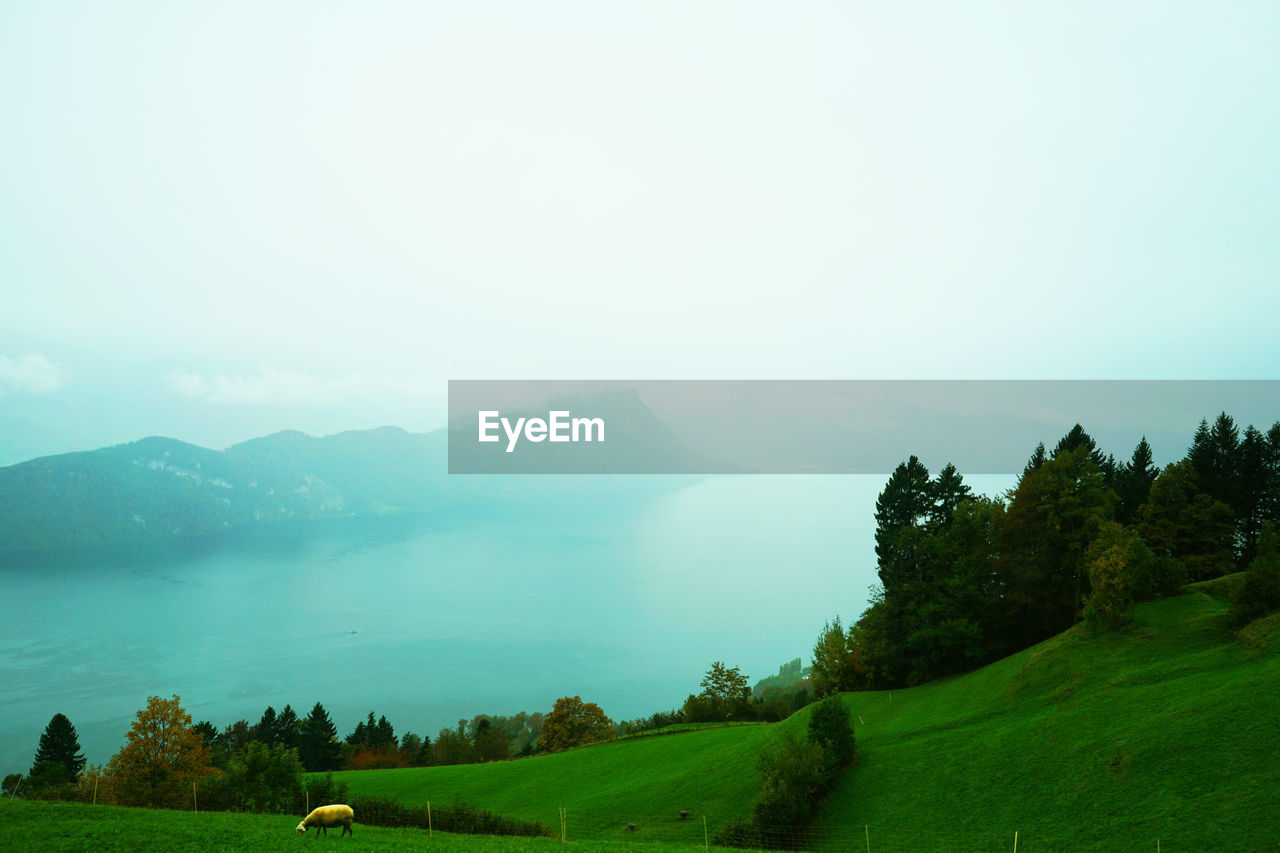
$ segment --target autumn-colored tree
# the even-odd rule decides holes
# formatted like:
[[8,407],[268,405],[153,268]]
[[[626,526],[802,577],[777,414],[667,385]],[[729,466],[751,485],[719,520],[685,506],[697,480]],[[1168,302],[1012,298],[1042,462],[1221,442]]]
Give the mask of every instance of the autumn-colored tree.
[[557,700],[551,713],[544,719],[539,736],[539,748],[545,752],[555,752],[566,749],[607,740],[615,736],[614,724],[595,703],[584,703],[579,696],[561,698]]
[[210,751],[192,725],[191,717],[181,708],[179,697],[175,695],[170,701],[154,696],[148,698],[147,707],[139,711],[127,736],[127,744],[110,760],[106,773],[112,779],[119,804],[161,807],[183,807],[190,801],[192,781],[218,772],[211,765]]

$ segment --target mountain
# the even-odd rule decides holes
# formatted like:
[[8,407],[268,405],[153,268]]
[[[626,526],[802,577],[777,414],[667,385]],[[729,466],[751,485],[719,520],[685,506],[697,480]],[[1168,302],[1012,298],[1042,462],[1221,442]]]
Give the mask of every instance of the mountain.
[[421,510],[431,507],[444,479],[444,431],[415,435],[393,426],[316,438],[296,431],[281,432],[216,451],[161,436],[101,449],[40,458],[0,469],[0,552],[87,547],[206,535],[239,527],[282,521]]
[[550,478],[449,476],[450,470],[479,474],[585,473],[729,473],[744,470],[685,448],[632,391],[612,391],[549,402],[549,408],[585,411],[608,419],[609,441],[582,451],[584,444],[526,444],[526,453],[505,454],[502,444],[477,444],[474,428],[413,433],[392,426],[316,437],[290,430],[246,441],[219,452],[166,437],[150,437],[128,444],[35,459],[0,469],[0,553],[87,548],[195,537],[276,522],[426,511],[473,502],[492,506],[523,497],[537,499],[570,493],[586,499],[602,490],[633,493],[678,485],[620,481],[613,478]]

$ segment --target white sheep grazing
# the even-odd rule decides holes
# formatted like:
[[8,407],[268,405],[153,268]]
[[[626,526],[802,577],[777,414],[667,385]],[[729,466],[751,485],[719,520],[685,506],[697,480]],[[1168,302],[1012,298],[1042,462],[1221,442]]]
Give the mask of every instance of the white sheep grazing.
[[341,825],[343,829],[342,835],[353,834],[351,825],[354,819],[354,811],[349,805],[341,804],[319,806],[308,814],[297,826],[297,834],[304,834],[310,827],[317,827],[317,836],[323,831],[327,836],[327,828]]

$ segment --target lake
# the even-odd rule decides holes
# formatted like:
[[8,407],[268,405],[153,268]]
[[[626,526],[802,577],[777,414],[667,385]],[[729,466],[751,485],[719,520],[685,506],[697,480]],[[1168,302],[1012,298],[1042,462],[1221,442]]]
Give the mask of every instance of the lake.
[[[209,719],[220,728],[289,703],[302,717],[320,700],[344,737],[369,710],[386,715],[397,731],[430,735],[475,715],[549,711],[556,698],[572,694],[597,703],[616,721],[680,706],[714,659],[739,667],[754,682],[809,651],[824,621],[838,614],[848,623],[862,611],[875,576],[873,511],[884,476],[745,476],[706,478],[630,478],[628,485],[575,487],[572,478],[552,478],[558,486],[535,494],[526,489],[481,506],[422,515],[286,525],[180,546],[132,548],[35,560],[7,558],[0,572],[5,618],[0,627],[0,773],[27,772],[44,726],[56,712],[71,718],[90,763],[105,762],[122,744],[131,720],[150,695],[178,695],[195,720]],[[978,477],[968,480],[978,490],[993,493],[1011,485],[1011,477]]]

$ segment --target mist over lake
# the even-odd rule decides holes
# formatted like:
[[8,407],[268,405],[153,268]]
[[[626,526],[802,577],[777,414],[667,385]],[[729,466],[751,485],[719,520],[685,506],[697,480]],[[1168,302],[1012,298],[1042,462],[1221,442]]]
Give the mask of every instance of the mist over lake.
[[[713,659],[739,665],[755,682],[792,657],[807,656],[822,621],[838,614],[856,618],[874,581],[873,510],[883,477],[808,477],[634,478],[624,488],[580,487],[563,477],[545,494],[411,516],[319,521],[272,527],[174,546],[129,547],[35,559],[8,556],[0,570],[0,591],[8,614],[0,628],[0,664],[7,675],[0,693],[0,768],[25,772],[43,727],[56,712],[71,717],[90,763],[104,762],[119,748],[133,716],[149,696],[178,694],[195,720],[208,719],[220,728],[242,717],[254,723],[268,705],[306,711],[320,700],[344,736],[369,709],[388,716],[398,731],[431,735],[474,714],[548,710],[559,695],[583,695],[617,721],[679,706]],[[973,478],[975,490],[1004,489],[1009,478]]]

